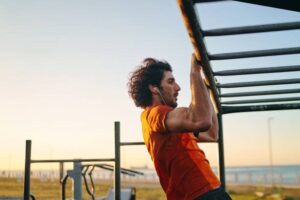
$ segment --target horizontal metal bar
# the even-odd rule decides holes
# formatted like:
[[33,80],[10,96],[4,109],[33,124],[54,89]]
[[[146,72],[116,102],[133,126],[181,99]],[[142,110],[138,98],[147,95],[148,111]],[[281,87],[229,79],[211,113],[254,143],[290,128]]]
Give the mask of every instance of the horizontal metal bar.
[[214,72],[214,75],[217,76],[223,76],[240,75],[259,74],[266,73],[270,73],[287,72],[296,71],[300,71],[300,65],[296,65],[292,66],[280,66],[276,67],[260,68],[252,68],[244,69],[226,70]]
[[145,145],[145,143],[143,142],[121,142],[120,145],[123,146],[136,145]]
[[290,48],[282,48],[278,49],[262,50],[249,51],[241,52],[226,53],[218,54],[208,54],[209,59],[214,60],[236,59],[243,58],[259,57],[270,56],[282,55],[293,54],[299,54],[300,52],[300,47],[294,47]]
[[247,112],[262,111],[266,111],[283,110],[300,109],[300,103],[295,103],[291,104],[279,104],[263,105],[245,106],[222,106],[222,114],[226,114],[243,112]]
[[268,24],[260,25],[247,26],[239,27],[226,28],[207,30],[203,30],[202,33],[205,36],[221,36],[230,35],[241,34],[258,33],[265,32],[280,31],[287,30],[300,29],[300,22],[289,22],[287,23]]
[[[120,169],[126,171],[133,173],[141,175],[144,175],[144,173],[134,170],[130,169],[122,168]],[[114,167],[112,165],[104,164],[101,165],[104,166],[109,166]]]
[[[126,169],[124,168],[120,168],[120,173],[125,174],[131,176],[135,176],[136,174],[141,175],[145,175],[142,173],[131,170]],[[103,164],[105,165],[90,165],[92,166],[107,170],[112,171],[114,171],[114,166],[110,165]]]
[[112,158],[109,159],[59,159],[43,160],[31,160],[31,163],[46,163],[67,162],[113,162],[116,160]]
[[[145,145],[145,143],[143,142],[121,142],[120,145],[122,146],[126,146],[141,145]],[[214,141],[208,141],[206,142],[200,142],[203,143],[217,143]]]
[[[234,0],[236,1],[253,4],[257,4],[257,5],[270,7],[293,11],[300,12],[300,8],[298,2],[299,1],[287,0],[289,1],[283,0],[270,1],[262,0]],[[205,3],[223,1],[221,0],[193,0],[193,3]]]
[[299,101],[300,99],[300,97],[291,97],[287,98],[276,98],[260,99],[243,100],[231,101],[229,101],[221,102],[221,104],[239,104],[256,103],[263,103],[278,102],[295,101]]
[[[289,1],[283,0],[270,1],[262,0],[234,0],[236,1],[253,4],[257,4],[257,5],[270,7],[293,11],[300,12],[300,9],[298,1],[287,0]],[[200,3],[205,3],[214,2],[225,1],[223,0],[192,0],[193,4]]]
[[298,1],[288,0],[278,0],[274,1],[258,0],[237,0],[235,1],[245,2],[243,3],[257,4],[257,5],[270,7],[293,11],[300,12],[300,8],[299,3]]
[[199,3],[208,3],[213,2],[226,1],[224,0],[193,0],[192,1],[194,4]]
[[283,80],[276,80],[264,81],[246,82],[229,83],[221,84],[217,84],[217,87],[222,88],[229,88],[246,87],[259,86],[276,85],[289,84],[293,84],[300,83],[300,79],[285,79]]
[[287,89],[283,90],[274,90],[260,91],[248,92],[234,93],[230,93],[220,94],[220,97],[236,97],[249,96],[253,96],[268,95],[285,94],[296,93],[300,93],[300,89]]

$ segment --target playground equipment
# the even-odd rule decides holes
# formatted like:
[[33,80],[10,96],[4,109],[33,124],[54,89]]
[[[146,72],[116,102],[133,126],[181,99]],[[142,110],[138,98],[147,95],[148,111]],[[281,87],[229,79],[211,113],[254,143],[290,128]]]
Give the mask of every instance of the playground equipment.
[[[219,128],[219,138],[218,142],[219,156],[219,167],[220,179],[225,189],[225,172],[223,134],[222,115],[225,114],[243,112],[300,109],[300,97],[290,97],[289,94],[300,94],[300,88],[287,87],[287,85],[300,83],[300,77],[291,79],[281,79],[280,74],[278,79],[246,82],[224,83],[216,82],[216,76],[221,77],[225,76],[228,77],[246,75],[252,75],[276,73],[293,72],[300,71],[300,65],[286,66],[279,66],[263,68],[236,69],[232,70],[217,71],[213,71],[210,61],[215,60],[220,60],[263,57],[270,56],[285,55],[300,54],[300,47],[260,50],[241,52],[214,54],[210,54],[204,40],[205,37],[218,37],[232,35],[259,33],[300,29],[300,22],[291,22],[238,27],[207,30],[202,30],[199,18],[197,15],[196,4],[200,4],[208,2],[216,2],[222,0],[177,0],[182,16],[185,25],[193,46],[197,59],[202,63],[204,72],[207,79],[207,85],[209,86],[212,98],[218,112]],[[241,0],[241,2],[249,3],[290,10],[300,12],[299,6],[296,5],[296,2],[288,1],[276,1],[250,0]],[[246,88],[251,87],[257,89],[249,91],[229,93],[222,93],[221,88]],[[269,95],[273,97],[266,99],[248,99],[240,100],[239,97],[250,97],[254,96],[259,97],[263,95]],[[269,86],[269,90],[263,91],[258,89],[259,86]],[[285,85],[287,89],[280,89],[276,88],[277,85]],[[224,98],[237,98],[233,101],[223,101]],[[284,98],[275,98],[277,94],[284,95]],[[235,106],[239,104],[244,104],[241,106]]]
[[[140,175],[144,174],[133,170],[125,169],[120,167],[120,122],[115,122],[115,158],[99,159],[64,159],[42,160],[31,160],[31,141],[29,140],[26,141],[25,169],[24,188],[24,200],[35,199],[33,194],[30,194],[30,174],[31,164],[38,163],[59,163],[61,187],[62,200],[65,200],[66,196],[65,188],[68,178],[73,178],[73,199],[78,200],[82,199],[82,178],[83,178],[86,190],[93,200],[97,199],[106,200],[113,200],[111,199],[120,200],[135,200],[135,188],[121,188],[121,181],[120,174],[122,173],[131,176]],[[114,189],[110,189],[106,197],[96,198],[95,195],[95,187],[93,179],[92,174],[95,168],[100,168],[105,170],[114,171]],[[73,170],[68,170],[66,176],[63,175],[64,167],[64,163],[73,162]],[[81,164],[84,163],[90,163],[93,162],[115,162],[115,165],[103,164]],[[89,186],[87,181],[86,174],[88,174],[91,186]]]

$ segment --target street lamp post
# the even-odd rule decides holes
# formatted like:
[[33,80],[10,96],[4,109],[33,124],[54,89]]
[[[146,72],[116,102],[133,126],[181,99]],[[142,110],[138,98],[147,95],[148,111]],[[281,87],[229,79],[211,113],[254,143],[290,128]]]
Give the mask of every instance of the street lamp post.
[[273,120],[273,117],[269,117],[268,120],[268,131],[269,147],[269,158],[270,164],[271,178],[271,182],[272,186],[274,186],[273,171],[273,159],[272,144],[272,139],[271,124],[271,120]]

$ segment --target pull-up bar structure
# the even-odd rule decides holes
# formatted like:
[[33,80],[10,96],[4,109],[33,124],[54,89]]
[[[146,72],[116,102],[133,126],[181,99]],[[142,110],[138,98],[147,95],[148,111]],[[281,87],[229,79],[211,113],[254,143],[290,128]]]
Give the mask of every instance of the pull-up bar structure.
[[[300,54],[300,47],[295,47],[271,49],[255,50],[239,52],[230,52],[214,54],[209,53],[208,48],[205,42],[205,37],[219,37],[233,35],[240,35],[256,33],[262,33],[279,31],[300,30],[300,21],[256,25],[236,27],[220,28],[209,30],[203,30],[200,23],[200,20],[197,14],[196,4],[200,4],[210,2],[218,2],[223,0],[177,0],[182,16],[186,28],[195,52],[197,59],[201,62],[207,80],[207,84],[211,91],[212,100],[216,106],[218,112],[219,128],[219,138],[218,142],[219,156],[219,167],[220,179],[223,187],[225,188],[225,173],[224,150],[222,114],[258,111],[266,111],[300,109],[300,96],[294,97],[286,96],[289,94],[300,94],[300,73],[296,74],[300,69],[300,65],[275,66],[259,68],[235,69],[218,71],[214,71],[212,67],[211,61],[218,60],[227,60],[264,57],[286,55]],[[216,77],[228,77],[250,75],[256,79],[258,74],[285,73],[287,72],[295,72],[296,77],[285,79],[277,79],[267,80],[225,83],[216,81]],[[297,2],[280,0],[276,1],[252,0],[242,0],[236,2],[241,2],[248,3],[300,12],[299,6],[297,6]],[[243,90],[243,92],[223,93],[221,88],[248,88],[250,87],[252,91]],[[271,88],[263,91],[258,88],[262,86]],[[263,95],[267,95],[271,96],[270,98],[258,99]],[[286,89],[279,89],[274,86],[286,86]],[[239,99],[242,97],[247,98],[255,96],[255,99]],[[225,98],[239,98],[234,100],[222,100]],[[282,97],[274,97],[274,95],[285,95]],[[284,77],[284,75],[279,75],[279,77]],[[240,106],[235,106],[238,104],[243,104]]]
[[82,199],[82,173],[83,165],[80,163],[101,162],[115,162],[114,169],[114,200],[121,200],[121,180],[120,173],[121,175],[120,158],[120,122],[114,122],[115,138],[115,153],[114,158],[94,159],[43,159],[45,160],[37,159],[31,159],[31,140],[26,140],[25,159],[24,183],[24,200],[28,200],[35,197],[30,193],[30,183],[31,165],[37,163],[60,163],[60,179],[63,183],[62,196],[62,200],[64,200],[65,196],[64,187],[68,176],[63,177],[63,163],[73,163],[73,170],[69,173],[73,180],[73,189],[74,187],[73,196],[74,199]]

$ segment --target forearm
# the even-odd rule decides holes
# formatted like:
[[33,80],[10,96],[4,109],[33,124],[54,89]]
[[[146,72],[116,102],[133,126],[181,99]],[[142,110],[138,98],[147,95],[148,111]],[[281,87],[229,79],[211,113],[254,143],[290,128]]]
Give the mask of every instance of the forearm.
[[213,139],[213,140],[217,141],[218,139],[219,134],[219,130],[218,119],[217,114],[214,109],[212,105],[213,112],[212,119],[212,126],[210,130],[209,129],[208,133]]
[[210,129],[204,132],[195,132],[194,134],[198,139],[201,142],[213,142],[218,141],[219,130],[218,121],[217,113],[216,113],[212,103],[210,100],[210,107],[212,110],[212,124]]
[[201,70],[202,70],[200,65],[197,61],[192,59],[190,78],[191,90],[192,99],[188,111],[190,116],[189,116],[193,122],[198,123],[201,127],[198,128],[202,129],[202,125],[204,129],[211,126],[212,118],[212,107],[207,89],[203,79],[202,78],[200,74]]
[[210,103],[209,95],[206,88],[205,84],[200,75],[200,73],[191,73],[191,97],[190,112],[191,112],[197,121],[197,119],[206,118],[212,118],[209,116],[212,116],[212,111]]
[[[212,112],[212,127],[211,129],[213,130],[209,131],[209,135],[212,136],[215,141],[217,141],[219,137],[219,129],[218,116],[212,101],[210,99],[210,105]],[[210,91],[207,87],[207,91],[209,92]]]

